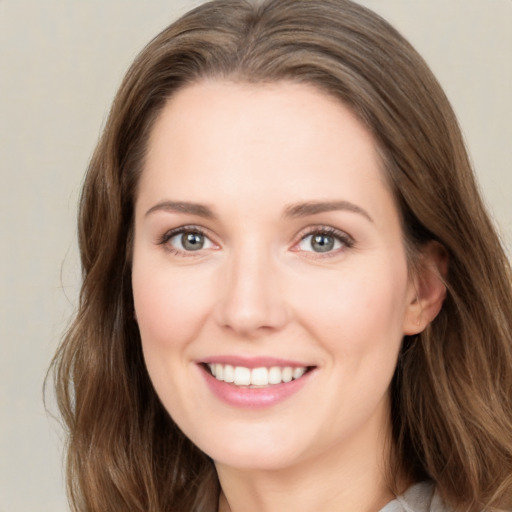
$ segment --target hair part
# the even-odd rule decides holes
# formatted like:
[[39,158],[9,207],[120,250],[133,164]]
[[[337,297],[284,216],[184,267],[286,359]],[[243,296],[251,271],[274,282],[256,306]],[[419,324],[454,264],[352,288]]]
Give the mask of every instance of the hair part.
[[512,506],[512,299],[510,265],[482,203],[453,109],[426,64],[404,38],[378,15],[348,0],[269,0],[258,4],[243,0],[215,0],[194,9],[154,38],[133,63],[122,83],[86,175],[79,208],[79,244],[84,277],[77,314],[52,364],[59,406],[69,431],[67,466],[69,495],[74,511],[216,511],[219,488],[213,463],[180,432],[158,399],[147,374],[134,315],[131,281],[131,254],[134,202],[152,127],[170,97],[181,88],[205,79],[229,80],[259,84],[291,81],[315,86],[348,106],[373,134],[401,214],[408,256],[413,259],[425,244],[435,240],[446,249],[450,261],[446,281],[448,294],[440,314],[422,334],[405,338],[392,385],[393,458],[390,473],[414,481],[432,479],[449,504],[469,510],[504,510]]

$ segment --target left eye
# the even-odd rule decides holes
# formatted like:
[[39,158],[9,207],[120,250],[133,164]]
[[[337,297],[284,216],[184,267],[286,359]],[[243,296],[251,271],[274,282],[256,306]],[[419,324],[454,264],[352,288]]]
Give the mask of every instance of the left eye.
[[189,252],[212,248],[213,245],[209,238],[202,233],[197,231],[183,231],[172,236],[168,239],[168,243],[174,248],[180,251]]
[[302,251],[321,253],[327,253],[339,249],[348,244],[338,236],[333,234],[321,232],[317,232],[308,235],[301,239],[298,245],[299,249]]

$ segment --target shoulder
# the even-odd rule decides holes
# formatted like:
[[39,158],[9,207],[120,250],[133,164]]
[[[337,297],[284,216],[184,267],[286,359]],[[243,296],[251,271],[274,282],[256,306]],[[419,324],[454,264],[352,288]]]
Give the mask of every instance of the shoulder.
[[421,482],[411,486],[405,493],[387,504],[380,512],[451,512],[450,508],[446,506],[436,491],[433,483],[429,482]]

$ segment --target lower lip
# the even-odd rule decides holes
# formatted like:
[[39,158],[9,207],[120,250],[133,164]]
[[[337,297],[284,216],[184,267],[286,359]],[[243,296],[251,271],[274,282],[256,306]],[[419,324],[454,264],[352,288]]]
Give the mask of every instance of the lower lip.
[[309,379],[313,371],[309,371],[301,377],[286,383],[282,383],[259,388],[242,387],[229,383],[218,380],[214,377],[205,369],[201,366],[201,370],[210,389],[215,396],[229,405],[242,408],[256,409],[261,408],[270,407],[283,401],[295,394],[304,386]]

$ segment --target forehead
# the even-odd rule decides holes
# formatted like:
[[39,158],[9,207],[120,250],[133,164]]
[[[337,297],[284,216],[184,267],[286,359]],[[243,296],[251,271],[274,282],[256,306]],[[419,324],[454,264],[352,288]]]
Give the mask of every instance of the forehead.
[[[193,196],[194,200],[209,204],[215,194],[222,194],[234,200],[238,197],[271,199],[273,190],[279,191],[280,197],[291,202],[311,199],[338,200],[341,196],[352,195],[350,200],[361,199],[365,191],[389,192],[373,137],[369,131],[347,107],[337,99],[310,85],[282,82],[271,84],[251,84],[222,81],[204,81],[185,87],[171,97],[154,125],[149,142],[147,156],[139,190],[155,198],[166,189],[170,195]],[[178,197],[186,201],[190,197]]]
[[[205,135],[210,139],[227,134],[226,128],[230,125],[233,143],[240,141],[250,143],[259,137],[262,141],[267,134],[280,125],[288,128],[280,138],[280,142],[285,139],[295,143],[295,148],[300,150],[300,144],[306,137],[309,142],[313,141],[313,133],[318,141],[335,130],[340,137],[351,136],[373,146],[374,141],[369,131],[350,109],[338,99],[315,86],[308,84],[285,81],[269,83],[253,83],[216,80],[203,80],[181,88],[170,97],[153,128],[150,145],[158,144],[159,135],[189,135],[188,130]],[[222,124],[223,132],[219,133],[217,129]]]

